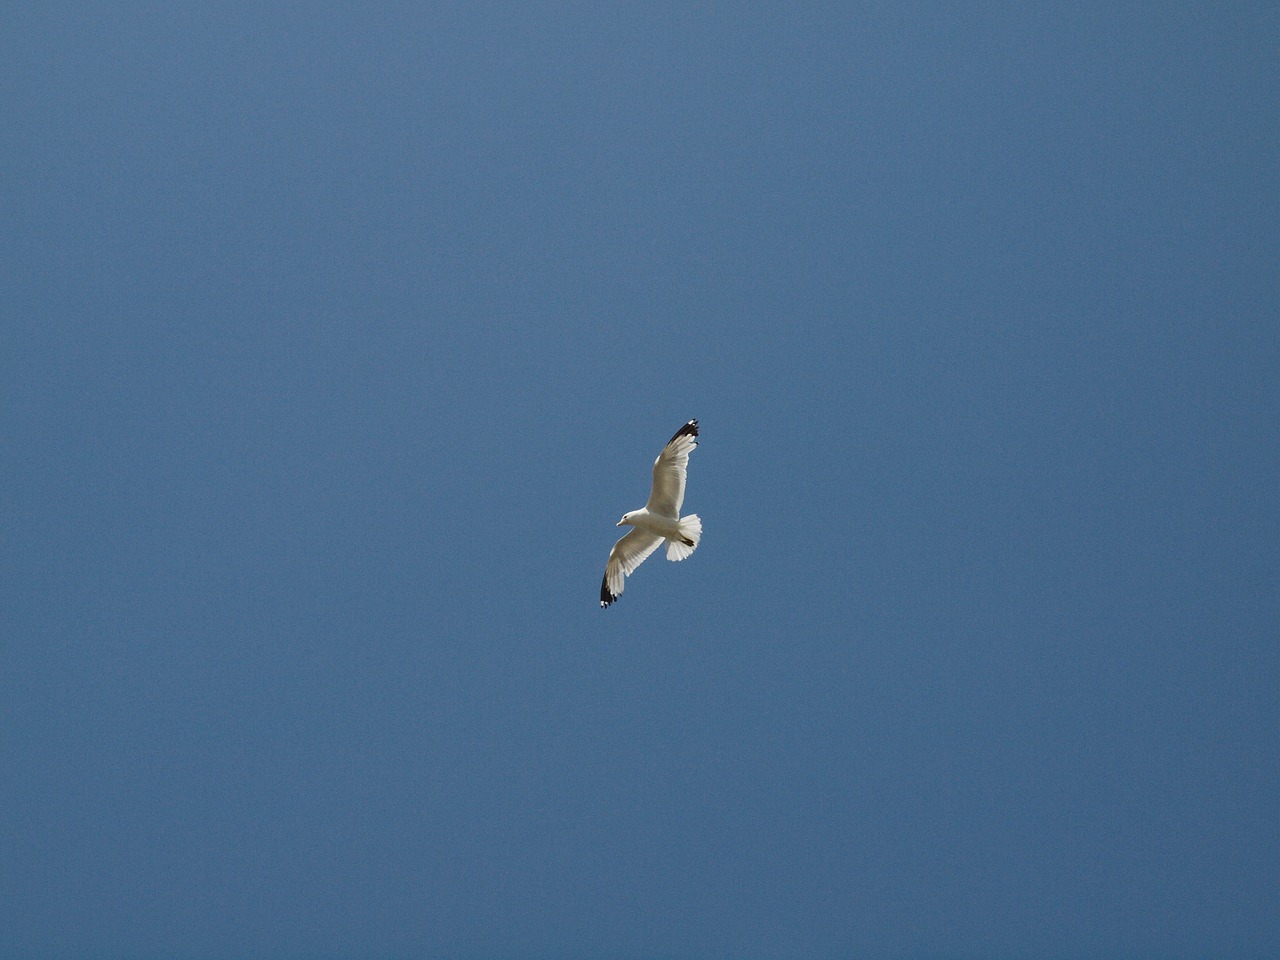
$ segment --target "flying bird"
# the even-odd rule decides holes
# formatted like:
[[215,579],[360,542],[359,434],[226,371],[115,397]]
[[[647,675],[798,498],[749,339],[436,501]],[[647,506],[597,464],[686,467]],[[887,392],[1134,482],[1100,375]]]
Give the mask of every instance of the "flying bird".
[[652,492],[645,507],[625,513],[617,524],[634,528],[614,544],[610,553],[601,587],[600,604],[605,609],[623,593],[626,578],[665,541],[668,561],[680,561],[691,555],[699,543],[702,531],[700,518],[693,514],[680,518],[680,510],[684,499],[689,455],[697,444],[698,420],[687,421],[674,435],[654,462]]

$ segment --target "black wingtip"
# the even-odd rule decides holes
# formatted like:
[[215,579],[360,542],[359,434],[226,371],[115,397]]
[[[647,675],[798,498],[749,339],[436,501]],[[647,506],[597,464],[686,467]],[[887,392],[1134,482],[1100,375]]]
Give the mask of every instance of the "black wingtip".
[[697,438],[699,434],[697,419],[692,419],[685,424],[674,434],[669,443],[682,436],[690,436]]
[[617,596],[610,593],[608,587],[607,574],[602,582],[600,599],[601,609],[606,608],[617,600]]

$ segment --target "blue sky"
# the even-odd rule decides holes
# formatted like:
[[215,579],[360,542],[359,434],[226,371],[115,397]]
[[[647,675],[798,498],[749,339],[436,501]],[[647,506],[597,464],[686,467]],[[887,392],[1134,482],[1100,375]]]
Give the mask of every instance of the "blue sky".
[[[0,42],[3,526],[0,765],[0,954],[9,957],[1184,957],[1263,958],[1280,951],[1279,511],[1278,19],[1272,4],[519,4],[45,3],[6,14]],[[597,595],[617,516],[646,499],[649,463],[677,426],[701,419],[685,508],[705,521],[699,552],[679,566],[651,558],[608,612]]]

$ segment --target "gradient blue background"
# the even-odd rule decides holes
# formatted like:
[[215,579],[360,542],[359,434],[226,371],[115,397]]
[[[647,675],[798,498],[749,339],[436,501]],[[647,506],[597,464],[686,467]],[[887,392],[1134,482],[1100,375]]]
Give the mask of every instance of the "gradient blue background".
[[[1280,227],[1280,21],[1274,3],[788,3],[27,3],[6,11],[0,33],[2,568],[0,575],[0,954],[7,957],[1262,958],[1280,954]],[[703,423],[685,508],[706,522],[700,551],[681,566],[651,559],[608,612],[596,599],[617,516],[646,499],[651,459],[689,417]]]

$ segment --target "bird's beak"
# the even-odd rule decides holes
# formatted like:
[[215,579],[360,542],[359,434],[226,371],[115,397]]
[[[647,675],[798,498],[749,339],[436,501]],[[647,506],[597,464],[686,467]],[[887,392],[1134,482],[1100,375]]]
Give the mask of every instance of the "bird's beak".
[[623,525],[623,521],[621,520],[614,526],[621,526]]

